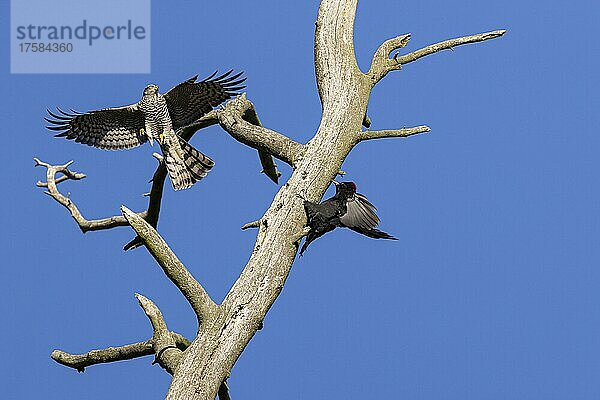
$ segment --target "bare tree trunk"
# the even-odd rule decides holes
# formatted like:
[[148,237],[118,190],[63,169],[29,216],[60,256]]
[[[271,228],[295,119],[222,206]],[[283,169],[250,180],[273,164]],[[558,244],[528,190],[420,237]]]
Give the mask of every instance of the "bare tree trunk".
[[[390,57],[390,53],[405,46],[411,37],[407,34],[384,41],[375,54],[369,71],[364,73],[359,69],[354,52],[353,31],[357,0],[322,0],[317,17],[315,37],[315,66],[318,90],[322,104],[322,118],[317,132],[307,144],[303,145],[261,126],[253,106],[244,96],[233,100],[220,110],[215,110],[198,122],[198,127],[217,123],[239,141],[290,164],[295,169],[290,179],[280,189],[266,213],[259,220],[244,227],[258,227],[256,243],[249,261],[221,305],[215,304],[155,231],[156,221],[145,222],[145,213],[137,214],[123,208],[123,217],[118,215],[115,226],[130,224],[166,274],[181,291],[196,313],[199,323],[198,336],[190,343],[168,330],[157,307],[142,295],[137,297],[152,322],[155,334],[150,340],[114,349],[97,350],[95,354],[76,355],[55,351],[52,358],[65,365],[79,369],[97,363],[154,354],[158,363],[174,376],[166,398],[170,400],[213,400],[218,393],[222,399],[228,397],[225,383],[234,364],[262,323],[268,311],[281,292],[296,256],[299,241],[303,235],[306,218],[303,208],[303,199],[317,202],[338,173],[344,160],[353,147],[363,140],[391,137],[404,137],[429,131],[427,126],[377,131],[362,131],[372,87],[388,73],[423,56],[459,45],[481,41],[501,36],[505,31],[497,31],[454,39],[423,48],[407,55]],[[80,225],[86,222],[73,203],[58,192],[56,184],[65,179],[81,179],[81,175],[68,170],[68,165],[52,166],[38,160],[38,164],[48,168],[47,182],[37,184],[48,188],[50,195],[69,210]],[[62,173],[65,177],[55,179],[56,173]]]
[[355,143],[367,106],[370,89],[367,78],[358,68],[354,54],[353,39],[353,25],[356,1],[323,0],[317,20],[315,47],[315,56],[318,87],[323,106],[323,113],[320,126],[316,134],[308,143],[304,156],[296,161],[296,167],[291,178],[280,190],[262,220],[253,254],[240,277],[224,300],[222,314],[214,323],[201,329],[198,340],[190,346],[173,378],[167,399],[213,399],[221,381],[226,377],[241,353],[260,325],[267,312],[279,294],[289,273],[298,248],[294,243],[305,222],[302,200],[296,193],[312,201],[318,201],[338,172],[343,161]]

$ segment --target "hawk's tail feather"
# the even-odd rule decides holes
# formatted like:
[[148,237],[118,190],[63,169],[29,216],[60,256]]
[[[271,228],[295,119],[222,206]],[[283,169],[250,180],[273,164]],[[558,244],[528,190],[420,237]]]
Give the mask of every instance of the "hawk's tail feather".
[[197,180],[193,178],[191,174],[187,169],[184,164],[174,157],[171,153],[167,153],[164,157],[165,164],[174,190],[179,190],[186,189],[192,186]]
[[205,177],[210,170],[214,165],[214,161],[193,147],[183,139],[177,136],[177,140],[169,140],[168,138],[162,147],[166,167],[174,190],[180,190],[188,188],[201,179]]
[[196,149],[182,138],[178,136],[179,142],[183,152],[183,159],[185,166],[196,180],[199,180],[206,176],[208,172],[214,167],[214,161],[210,158]]

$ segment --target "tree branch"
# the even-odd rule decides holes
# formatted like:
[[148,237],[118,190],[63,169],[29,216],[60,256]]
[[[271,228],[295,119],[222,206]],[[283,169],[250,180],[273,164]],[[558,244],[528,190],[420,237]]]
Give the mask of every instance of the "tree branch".
[[132,359],[154,354],[153,348],[152,339],[143,342],[140,342],[117,347],[113,347],[97,350],[92,350],[83,354],[72,354],[59,350],[54,350],[50,356],[53,360],[65,366],[76,369],[79,372],[84,372],[85,368],[94,365]]
[[[153,345],[153,338],[149,340],[121,346],[89,351],[83,354],[73,354],[65,352],[61,350],[54,350],[50,356],[53,360],[65,366],[75,369],[79,372],[84,372],[84,368],[97,364],[114,362],[133,359],[154,354]],[[180,334],[175,332],[169,332],[175,341],[176,346],[183,352],[192,343]]]
[[[182,128],[180,131],[180,135],[185,138],[185,135],[191,130],[195,131],[204,127],[219,124],[220,120],[219,121],[220,112],[228,109],[227,104],[223,105],[221,110],[213,110],[202,117],[192,124],[187,127]],[[265,173],[273,182],[277,183],[281,173],[279,172],[271,154],[263,150],[258,150],[259,158],[263,169],[261,172]],[[249,107],[251,107],[254,113],[255,118],[247,118],[249,123],[262,127],[257,115],[251,102],[247,101]],[[234,109],[229,111],[234,112]]]
[[140,305],[149,319],[153,329],[153,336],[152,341],[155,358],[154,363],[157,363],[173,376],[182,356],[182,351],[177,347],[175,339],[168,330],[167,326],[162,314],[156,305],[150,300],[142,295],[136,293],[135,295]]
[[407,137],[421,133],[425,133],[430,131],[429,127],[424,125],[411,128],[405,128],[394,130],[378,130],[372,131],[368,130],[359,132],[358,141],[368,140],[375,139],[397,137]]
[[[67,209],[83,233],[90,231],[109,229],[116,227],[127,225],[127,221],[121,216],[115,216],[108,218],[93,220],[87,220],[81,213],[76,205],[71,201],[70,197],[65,196],[58,191],[57,184],[69,180],[80,180],[85,178],[86,174],[71,171],[67,168],[74,162],[70,161],[63,165],[51,165],[42,161],[34,157],[35,166],[42,166],[47,169],[46,182],[39,181],[35,184],[39,187],[43,187],[48,189],[45,193]],[[147,213],[141,213],[140,217],[144,218]],[[62,176],[56,178],[56,174],[62,174]]]
[[[258,150],[270,154],[279,159],[294,167],[297,160],[301,158],[305,151],[305,146],[275,131],[262,127],[252,103],[248,101],[244,93],[229,102],[216,112],[216,116],[222,128],[230,134],[235,139],[240,142]],[[273,174],[271,167],[263,165],[265,173]]]
[[259,228],[261,224],[262,221],[260,219],[250,222],[249,222],[242,226],[241,230],[246,230],[252,228]]
[[[268,152],[264,150],[258,150],[259,159],[263,168],[261,172],[266,174],[274,183],[278,184],[279,178],[281,174],[278,170],[277,166],[274,161],[272,155]],[[253,105],[244,116],[245,120],[252,124],[256,126],[263,127],[263,126],[255,110]],[[226,383],[224,386],[228,389]]]
[[[147,211],[144,219],[152,226],[156,229],[158,222],[160,212],[165,181],[167,174],[166,164],[160,159],[154,156],[160,161],[151,181],[152,183],[151,189],[149,193],[149,201]],[[133,240],[127,243],[122,249],[125,251],[136,248],[143,244],[140,237],[136,236]]]
[[123,215],[141,239],[167,276],[178,288],[190,304],[197,316],[199,322],[213,318],[219,307],[212,300],[199,282],[194,278],[152,226],[139,216],[124,206],[121,207]]
[[389,56],[392,51],[405,47],[408,43],[411,37],[410,33],[387,40],[381,44],[374,54],[368,75],[379,81],[385,74],[381,75],[384,71],[386,71],[389,60]]
[[[179,333],[169,331],[163,316],[157,306],[148,298],[136,293],[136,298],[149,319],[153,328],[153,337],[146,341],[121,346],[89,351],[83,354],[73,354],[58,350],[54,350],[51,355],[52,359],[62,365],[75,369],[79,372],[84,372],[86,367],[103,363],[108,363],[138,358],[154,354],[155,358],[153,364],[157,363],[170,374],[173,375],[180,361],[184,351],[191,345],[190,341]],[[226,379],[219,386],[218,395],[220,400],[231,400]]]
[[401,69],[403,65],[407,64],[425,56],[447,49],[451,49],[461,45],[479,42],[500,37],[507,31],[505,30],[494,31],[467,36],[448,40],[431,45],[402,56],[395,55],[393,58],[389,58],[389,54],[394,50],[405,46],[410,38],[410,35],[404,35],[388,40],[381,45],[374,55],[372,64],[368,73],[373,85],[374,85],[391,71]]

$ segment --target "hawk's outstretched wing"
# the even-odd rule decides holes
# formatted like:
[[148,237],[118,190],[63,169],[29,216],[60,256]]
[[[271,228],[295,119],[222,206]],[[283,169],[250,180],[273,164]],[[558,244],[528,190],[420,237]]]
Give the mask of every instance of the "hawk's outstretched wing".
[[213,109],[224,101],[234,96],[238,95],[237,91],[246,87],[242,84],[247,78],[238,79],[243,72],[231,76],[233,69],[213,79],[217,72],[200,82],[196,82],[197,75],[184,82],[174,87],[164,95],[174,130],[189,125],[199,118]]
[[113,150],[126,149],[138,146],[146,141],[147,137],[142,130],[145,126],[143,113],[138,108],[136,104],[122,107],[105,109],[83,113],[66,113],[58,108],[58,113],[48,112],[53,119],[45,118],[51,125],[46,128],[61,132],[54,136],[63,137],[81,143],[103,149]]
[[381,238],[397,240],[396,238],[386,233],[374,228],[379,224],[380,220],[375,212],[376,210],[375,206],[369,202],[367,198],[361,194],[356,193],[353,198],[348,200],[346,204],[347,208],[347,212],[339,218],[342,225],[355,231],[370,237],[377,238]]

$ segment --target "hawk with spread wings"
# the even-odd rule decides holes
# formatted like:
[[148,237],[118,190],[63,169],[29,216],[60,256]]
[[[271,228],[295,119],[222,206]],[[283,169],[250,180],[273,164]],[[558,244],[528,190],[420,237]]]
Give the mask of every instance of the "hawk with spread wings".
[[245,78],[240,78],[242,72],[235,74],[231,70],[215,78],[216,72],[204,80],[197,82],[197,75],[174,87],[163,95],[159,93],[157,84],[147,86],[140,101],[131,105],[80,113],[76,112],[68,113],[58,109],[58,113],[48,112],[52,118],[45,118],[50,125],[48,129],[60,132],[54,136],[70,139],[94,147],[110,150],[129,149],[140,145],[148,141],[153,144],[154,139],[159,143],[174,190],[186,189],[205,176],[214,165],[213,160],[193,147],[176,133],[178,129],[188,126],[226,100],[240,93],[236,92],[243,89]]

